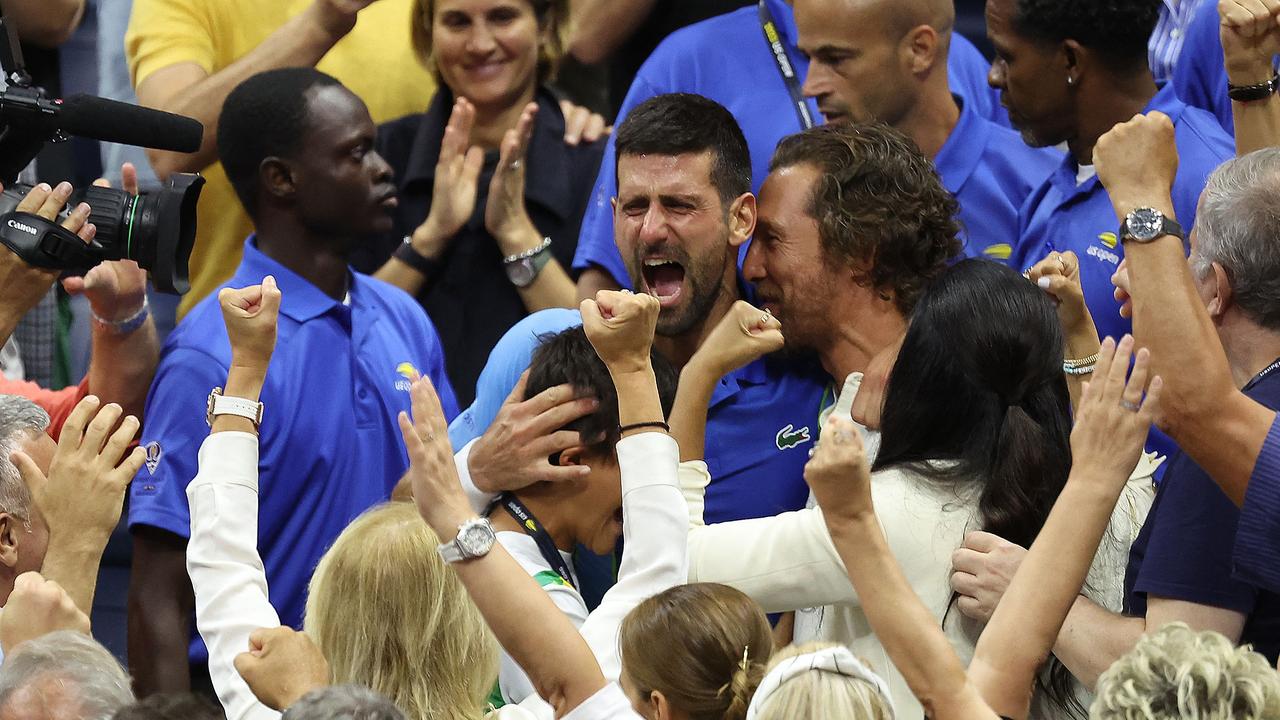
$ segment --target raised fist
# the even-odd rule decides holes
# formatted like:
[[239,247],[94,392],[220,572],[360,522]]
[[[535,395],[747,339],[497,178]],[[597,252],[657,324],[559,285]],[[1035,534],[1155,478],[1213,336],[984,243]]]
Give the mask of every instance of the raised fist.
[[265,372],[275,346],[278,316],[281,298],[281,293],[272,276],[266,276],[261,284],[240,289],[224,288],[219,292],[218,297],[232,350],[232,365],[255,368]]
[[646,294],[635,294],[628,291],[599,291],[594,299],[584,300],[580,306],[585,333],[600,357],[612,373],[638,371],[650,367],[650,352],[660,307],[656,298]]

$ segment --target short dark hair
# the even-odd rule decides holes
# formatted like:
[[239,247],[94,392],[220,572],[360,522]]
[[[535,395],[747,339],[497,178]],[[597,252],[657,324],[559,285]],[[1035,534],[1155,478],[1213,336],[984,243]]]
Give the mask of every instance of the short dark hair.
[[217,133],[217,150],[228,178],[249,215],[255,215],[259,172],[262,161],[269,157],[291,157],[301,151],[308,129],[308,106],[313,88],[334,86],[343,87],[336,78],[310,67],[291,67],[266,71],[252,76],[239,85],[227,96],[219,115]]
[[[596,411],[570,424],[565,429],[580,431],[589,451],[599,454],[610,454],[619,439],[618,399],[612,379],[604,362],[600,359],[581,325],[553,334],[544,335],[532,356],[526,388],[526,398],[533,397],[550,387],[568,383],[580,393],[596,397],[600,403]],[[664,417],[669,415],[674,401],[677,375],[670,363],[654,349],[651,356]]]
[[948,261],[959,253],[957,202],[942,184],[934,165],[907,136],[882,123],[854,124],[844,123],[816,127],[784,138],[771,159],[770,170],[809,164],[822,173],[814,185],[809,212],[818,224],[821,245],[828,259],[856,267],[859,281],[878,290],[893,290],[899,310],[909,314],[923,289],[946,268]]
[[712,154],[711,179],[725,205],[737,197],[751,191],[751,162],[747,142],[734,116],[720,104],[700,95],[688,93],[671,93],[652,97],[632,109],[615,132],[615,174],[618,159],[625,155],[653,154],[670,156],[708,152]]
[[1157,22],[1161,4],[1161,0],[1016,0],[1014,26],[1019,33],[1042,41],[1057,42],[1070,39],[1126,65],[1146,64],[1148,55],[1148,42]]

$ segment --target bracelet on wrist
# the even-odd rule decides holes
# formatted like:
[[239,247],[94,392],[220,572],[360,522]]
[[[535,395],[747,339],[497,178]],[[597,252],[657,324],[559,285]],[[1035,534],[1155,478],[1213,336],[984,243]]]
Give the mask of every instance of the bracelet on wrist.
[[669,424],[664,421],[648,421],[628,424],[619,426],[619,433],[620,435],[631,430],[650,428],[659,428],[666,432],[670,432]]
[[1241,102],[1249,102],[1267,99],[1277,92],[1280,87],[1280,73],[1274,73],[1272,77],[1266,81],[1249,85],[1238,86],[1228,82],[1228,95],[1232,101]]
[[105,319],[92,312],[93,322],[117,335],[127,335],[137,330],[145,323],[149,316],[149,302],[144,294],[141,307],[133,314],[123,320],[115,321]]
[[1095,352],[1094,354],[1083,358],[1075,359],[1065,359],[1063,362],[1063,372],[1068,375],[1077,376],[1091,374],[1094,370],[1100,354]]
[[427,257],[416,250],[412,244],[412,236],[406,235],[400,245],[393,254],[395,258],[426,277],[433,277],[442,265],[439,261]]

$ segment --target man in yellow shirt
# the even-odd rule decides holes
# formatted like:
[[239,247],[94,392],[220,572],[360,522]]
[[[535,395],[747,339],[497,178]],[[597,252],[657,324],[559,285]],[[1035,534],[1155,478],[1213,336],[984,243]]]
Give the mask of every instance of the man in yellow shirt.
[[435,81],[413,56],[410,28],[415,0],[135,0],[126,41],[126,52],[138,98],[142,104],[194,117],[206,126],[201,150],[193,155],[148,149],[149,159],[161,180],[175,172],[202,172],[208,180],[198,207],[198,233],[191,263],[191,289],[179,307],[182,314],[228,278],[239,264],[243,240],[253,230],[215,156],[216,119],[227,94],[242,81],[261,71],[285,66],[313,66],[337,78],[364,100],[377,124],[425,109],[434,94]]

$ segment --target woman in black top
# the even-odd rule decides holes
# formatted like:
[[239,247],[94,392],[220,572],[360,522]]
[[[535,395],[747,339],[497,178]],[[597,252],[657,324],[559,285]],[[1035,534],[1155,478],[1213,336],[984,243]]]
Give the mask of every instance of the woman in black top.
[[431,317],[443,344],[449,377],[461,406],[474,399],[475,382],[494,345],[507,329],[530,312],[546,308],[576,306],[576,295],[570,270],[581,222],[605,144],[601,141],[570,146],[564,142],[564,120],[559,104],[547,86],[565,49],[569,0],[418,0],[412,21],[415,52],[438,78],[441,87],[427,111],[381,125],[377,150],[394,167],[400,194],[393,233],[377,239],[357,258],[356,266],[415,295]]

